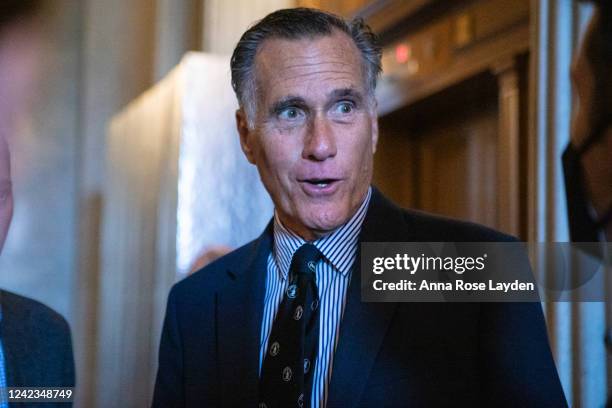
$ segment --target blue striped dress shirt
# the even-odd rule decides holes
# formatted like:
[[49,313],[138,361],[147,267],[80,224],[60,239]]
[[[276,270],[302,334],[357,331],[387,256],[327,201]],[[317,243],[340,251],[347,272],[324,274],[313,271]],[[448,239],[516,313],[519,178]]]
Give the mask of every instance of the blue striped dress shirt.
[[[4,350],[3,345],[0,338],[0,408],[9,408],[8,402],[7,381],[6,377],[5,364]],[[0,307],[0,323],[2,319],[2,310]]]
[[[333,356],[338,340],[338,334],[346,300],[347,291],[358,248],[358,238],[371,196],[371,187],[358,210],[346,223],[329,234],[312,242],[323,255],[323,259],[317,264],[316,273],[320,309],[319,348],[314,368],[313,386],[311,398],[311,408],[324,408],[327,400],[329,382],[332,372]],[[273,250],[268,258],[264,310],[261,331],[260,360],[260,374],[274,320],[287,286],[289,269],[294,252],[306,241],[283,226],[275,213],[274,222],[274,243]]]

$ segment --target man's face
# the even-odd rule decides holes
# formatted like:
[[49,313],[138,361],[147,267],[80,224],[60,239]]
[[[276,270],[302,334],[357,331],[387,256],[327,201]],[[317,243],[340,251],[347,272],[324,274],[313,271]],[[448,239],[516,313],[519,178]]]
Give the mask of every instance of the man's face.
[[368,189],[372,175],[372,165],[378,133],[375,101],[368,96],[360,52],[348,36],[340,32],[335,32],[331,35],[297,40],[269,39],[261,45],[255,60],[255,71],[257,86],[256,112],[250,129],[245,114],[241,109],[237,114],[237,123],[243,149],[249,161],[257,166],[262,181],[271,196],[282,223],[305,239],[310,240],[330,232],[348,220],[360,205]]
[[11,222],[13,211],[13,201],[11,180],[10,167],[10,155],[6,139],[0,134],[0,251],[2,250],[8,231]]

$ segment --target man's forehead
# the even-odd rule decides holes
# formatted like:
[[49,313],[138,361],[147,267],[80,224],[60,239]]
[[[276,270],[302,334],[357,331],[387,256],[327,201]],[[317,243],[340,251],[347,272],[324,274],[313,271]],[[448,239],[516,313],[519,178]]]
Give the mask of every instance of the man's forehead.
[[[331,49],[336,49],[340,51],[346,50],[348,48],[354,47],[354,51],[358,51],[352,38],[346,33],[336,29],[335,29],[328,33],[314,34],[307,34],[293,38],[288,38],[279,36],[275,36],[266,39],[258,46],[258,52],[270,47],[285,47],[289,49],[296,48],[297,51],[304,52],[308,52],[309,47],[320,46],[322,45],[327,46]],[[299,45],[299,47],[294,46]]]
[[344,82],[343,88],[349,87],[360,88],[365,84],[360,52],[349,37],[344,33],[336,31],[329,35],[324,35],[300,38],[295,40],[278,38],[268,39],[263,43],[258,51],[255,62],[255,74],[259,85],[265,87],[265,91],[272,91],[271,87],[275,88],[284,86],[297,87],[305,86],[310,81],[324,81],[328,79],[337,82]]

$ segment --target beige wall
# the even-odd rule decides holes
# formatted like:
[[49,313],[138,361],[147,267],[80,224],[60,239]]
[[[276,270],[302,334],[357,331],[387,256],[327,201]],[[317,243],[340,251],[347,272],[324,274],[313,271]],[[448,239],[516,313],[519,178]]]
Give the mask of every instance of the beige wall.
[[81,18],[83,29],[81,49],[82,60],[80,89],[81,95],[80,138],[77,168],[78,211],[75,215],[79,224],[77,261],[78,273],[75,306],[78,313],[74,322],[75,353],[79,383],[79,406],[93,406],[96,366],[96,344],[98,289],[99,278],[100,212],[103,204],[102,187],[105,174],[106,132],[107,122],[113,114],[152,83],[154,74],[155,4],[148,0],[108,0],[104,1],[88,0],[84,2]]
[[296,0],[205,0],[203,10],[202,51],[218,54],[231,54],[236,43],[242,34],[254,21],[262,18],[267,14],[277,9],[292,7],[296,4]]

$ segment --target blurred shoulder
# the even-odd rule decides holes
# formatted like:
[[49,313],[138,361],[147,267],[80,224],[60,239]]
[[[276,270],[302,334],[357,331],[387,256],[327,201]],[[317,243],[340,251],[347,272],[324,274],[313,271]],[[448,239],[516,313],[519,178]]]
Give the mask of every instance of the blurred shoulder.
[[20,324],[27,326],[34,326],[39,330],[44,331],[48,334],[56,333],[60,335],[69,335],[70,330],[67,322],[63,316],[48,306],[36,300],[4,290],[0,290],[0,302],[2,306],[2,319],[14,320]]

